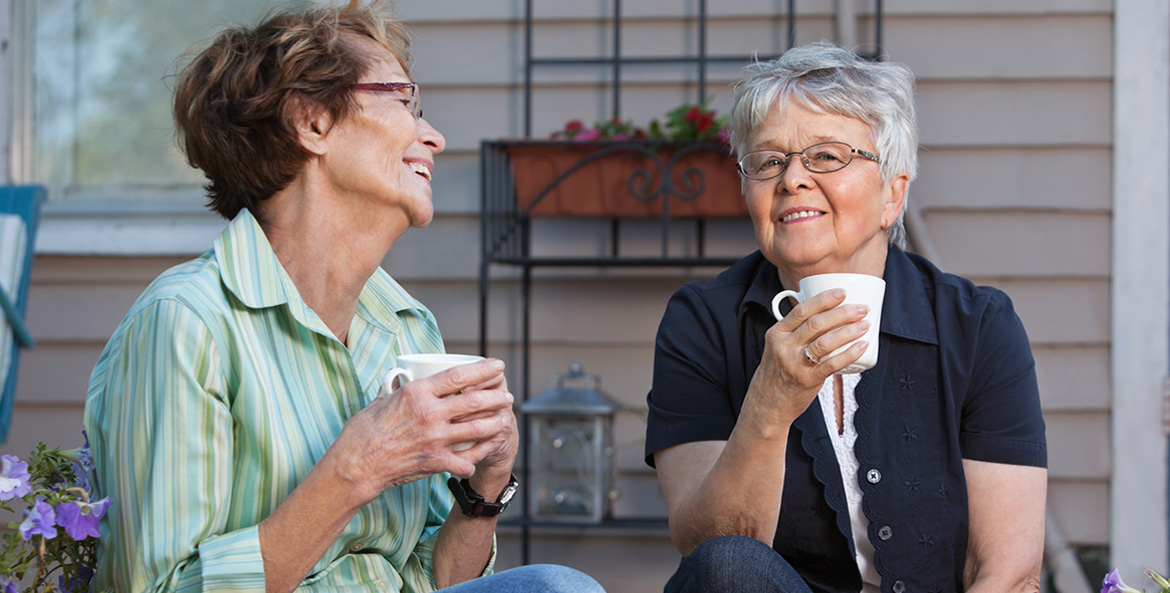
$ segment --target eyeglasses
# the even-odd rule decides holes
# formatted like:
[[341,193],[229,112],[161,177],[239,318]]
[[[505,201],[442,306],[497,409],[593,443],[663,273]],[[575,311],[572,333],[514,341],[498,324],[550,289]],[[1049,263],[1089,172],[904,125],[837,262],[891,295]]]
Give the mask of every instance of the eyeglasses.
[[412,82],[371,82],[354,84],[350,86],[351,89],[368,91],[392,93],[394,99],[400,101],[407,106],[416,119],[421,119],[423,114],[420,104],[421,102],[419,84]]
[[766,180],[778,177],[785,173],[791,161],[793,155],[800,155],[802,163],[808,171],[816,173],[831,173],[846,167],[853,159],[854,154],[880,164],[880,159],[873,153],[855,148],[844,142],[825,142],[810,146],[802,150],[786,153],[773,150],[761,150],[750,152],[737,162],[738,171],[745,177],[754,180]]

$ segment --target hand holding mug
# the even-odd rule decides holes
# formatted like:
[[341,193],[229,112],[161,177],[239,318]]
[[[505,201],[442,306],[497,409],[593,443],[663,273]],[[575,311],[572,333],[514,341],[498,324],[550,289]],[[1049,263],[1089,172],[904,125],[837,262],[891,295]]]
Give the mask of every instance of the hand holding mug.
[[[408,382],[425,378],[464,364],[470,364],[484,359],[480,356],[471,355],[436,353],[424,353],[420,354],[405,354],[397,357],[397,366],[386,373],[382,381],[382,392],[388,394]],[[454,445],[451,450],[458,452],[470,449],[475,443],[467,442]]]
[[[838,273],[807,276],[799,282],[799,291],[783,290],[772,299],[772,313],[778,321],[785,318],[780,311],[780,303],[787,298],[791,298],[800,303],[829,290],[840,288],[846,292],[844,302],[838,306],[853,305],[868,305],[869,311],[864,318],[870,325],[864,336],[858,339],[867,343],[867,349],[858,360],[840,370],[838,374],[857,373],[873,367],[878,360],[878,340],[880,328],[881,311],[885,292],[885,282],[881,278],[863,274]],[[804,354],[810,363],[815,364],[820,360],[841,354],[857,341],[855,340],[839,347],[828,354],[817,357],[806,346]]]

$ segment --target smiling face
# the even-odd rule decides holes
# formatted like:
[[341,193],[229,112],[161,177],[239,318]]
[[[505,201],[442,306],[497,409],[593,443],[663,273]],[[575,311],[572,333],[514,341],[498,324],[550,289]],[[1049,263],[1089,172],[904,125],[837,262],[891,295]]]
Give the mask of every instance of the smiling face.
[[[786,172],[779,177],[763,181],[744,180],[744,190],[758,245],[765,257],[777,266],[785,287],[794,287],[801,278],[812,274],[848,272],[882,276],[889,240],[885,230],[897,217],[902,207],[908,176],[898,174],[887,184],[883,183],[878,163],[856,156],[848,166],[831,173],[812,173],[806,169],[798,155],[794,155]],[[768,149],[791,153],[822,142],[844,142],[856,148],[875,153],[869,125],[850,117],[816,112],[798,103],[774,105],[763,122],[748,138],[747,151]]]
[[[445,138],[424,119],[416,119],[408,106],[409,91],[402,93],[362,90],[353,90],[357,106],[347,117],[330,128],[323,139],[328,146],[321,156],[327,181],[339,195],[344,195],[367,216],[393,216],[409,226],[425,227],[433,217],[431,180],[435,155],[445,148]],[[411,82],[406,71],[390,52],[373,42],[363,39],[360,46],[373,57],[369,71],[359,79],[359,83],[382,82]]]

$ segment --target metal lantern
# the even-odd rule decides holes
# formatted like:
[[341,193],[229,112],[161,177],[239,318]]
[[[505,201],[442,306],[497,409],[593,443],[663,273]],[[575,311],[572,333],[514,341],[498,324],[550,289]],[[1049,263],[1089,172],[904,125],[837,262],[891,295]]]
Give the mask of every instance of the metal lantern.
[[616,499],[613,424],[614,415],[622,406],[600,390],[597,375],[585,374],[579,364],[573,363],[568,373],[552,375],[550,388],[522,405],[521,409],[529,418],[530,479],[531,486],[528,507],[530,516],[537,520],[598,523],[612,516],[612,501]]

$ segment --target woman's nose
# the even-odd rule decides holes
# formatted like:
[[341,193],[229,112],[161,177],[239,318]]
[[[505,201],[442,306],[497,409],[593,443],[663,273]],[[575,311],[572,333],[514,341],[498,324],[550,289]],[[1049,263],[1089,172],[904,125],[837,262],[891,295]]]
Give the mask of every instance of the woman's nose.
[[785,170],[778,178],[779,186],[783,188],[790,193],[794,193],[798,189],[802,187],[808,188],[811,183],[811,174],[805,165],[802,158],[798,155],[793,155]]
[[446,146],[446,141],[444,136],[428,122],[424,119],[420,118],[417,122],[418,126],[418,139],[429,148],[433,154],[437,154],[443,151]]

